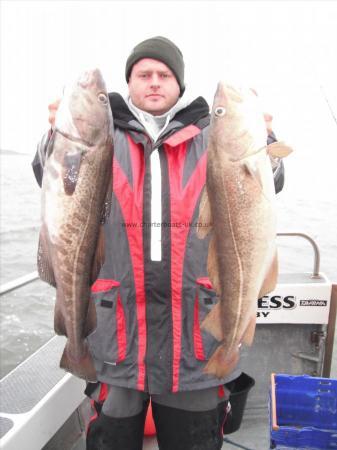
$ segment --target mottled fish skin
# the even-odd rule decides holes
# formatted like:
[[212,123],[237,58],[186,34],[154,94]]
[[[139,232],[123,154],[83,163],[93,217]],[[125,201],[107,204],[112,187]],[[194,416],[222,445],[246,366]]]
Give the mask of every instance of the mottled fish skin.
[[85,337],[96,328],[96,315],[94,306],[90,301],[90,287],[97,276],[104,257],[101,251],[103,245],[102,220],[111,187],[113,146],[112,141],[112,118],[107,91],[101,73],[96,69],[84,73],[73,86],[67,88],[56,115],[55,130],[51,139],[44,171],[42,189],[42,222],[38,255],[38,266],[40,277],[57,288],[54,325],[57,334],[66,335],[68,339],[60,364],[64,369],[91,382],[96,380],[96,373]]
[[211,232],[208,260],[208,270],[211,281],[219,297],[219,301],[202,323],[202,328],[211,333],[221,344],[206,365],[205,371],[220,378],[231,372],[238,362],[241,342],[251,345],[255,331],[257,298],[274,288],[277,280],[276,237],[275,193],[271,163],[266,149],[267,135],[262,112],[259,106],[257,97],[249,90],[237,90],[223,83],[219,83],[213,104],[209,139],[206,187],[201,204],[199,222],[204,224],[210,223],[209,227],[202,227],[198,232],[200,238]]

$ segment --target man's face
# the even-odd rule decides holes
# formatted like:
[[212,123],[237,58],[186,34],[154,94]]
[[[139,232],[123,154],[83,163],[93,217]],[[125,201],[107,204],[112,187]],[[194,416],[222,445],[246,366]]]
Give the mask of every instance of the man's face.
[[180,92],[179,85],[172,71],[163,63],[157,60],[145,58],[137,62],[132,69],[128,84],[129,90],[129,94],[134,105],[140,109],[153,115],[162,115],[174,106],[178,100]]

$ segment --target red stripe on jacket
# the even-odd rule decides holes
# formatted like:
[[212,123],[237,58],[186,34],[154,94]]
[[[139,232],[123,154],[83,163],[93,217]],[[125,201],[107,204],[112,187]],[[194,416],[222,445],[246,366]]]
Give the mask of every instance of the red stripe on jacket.
[[115,280],[107,279],[97,279],[94,283],[91,288],[91,290],[93,293],[104,292],[110,291],[113,287],[119,287],[121,283]]
[[181,226],[171,226],[171,279],[172,301],[173,339],[173,368],[172,391],[177,392],[179,388],[179,369],[181,354],[182,320],[182,298],[183,266],[188,234],[190,229],[188,225],[192,220],[193,214],[202,189],[206,181],[206,165],[207,157],[206,152],[202,155],[197,164],[185,187],[183,187],[183,174],[187,150],[186,142],[173,148],[166,144],[165,147],[168,163],[170,186],[170,194],[171,224],[181,224]]
[[107,292],[114,288],[118,289],[116,305],[116,328],[118,353],[117,362],[124,360],[126,356],[127,345],[126,326],[126,322],[125,315],[122,302],[121,300],[119,286],[120,288],[120,282],[116,280],[108,279],[97,279],[90,290],[94,293],[103,292]]
[[[200,327],[199,310],[199,303],[200,301],[198,291],[195,298],[194,311],[194,322],[193,333],[194,347],[195,355],[196,359],[203,360],[207,359],[205,357],[203,345],[203,341]],[[196,281],[197,285],[211,289],[213,288],[210,279],[207,277],[199,277]]]
[[118,355],[117,362],[123,361],[126,356],[127,343],[126,330],[126,322],[125,315],[120,296],[120,293],[118,292],[117,302],[116,309],[116,319],[117,337],[118,351]]
[[120,205],[125,224],[132,223],[139,226],[126,226],[125,229],[128,239],[133,269],[136,298],[136,312],[138,327],[138,371],[137,390],[145,390],[145,364],[146,342],[146,318],[145,295],[144,270],[143,239],[143,230],[140,225],[143,220],[143,192],[145,168],[144,155],[141,145],[135,144],[131,138],[127,136],[129,146],[132,168],[133,182],[133,186],[130,185],[125,174],[116,160],[113,161],[113,191]]
[[194,350],[196,359],[201,360],[205,360],[202,338],[200,327],[199,314],[199,297],[197,293],[195,300],[194,309],[194,325],[193,330]]

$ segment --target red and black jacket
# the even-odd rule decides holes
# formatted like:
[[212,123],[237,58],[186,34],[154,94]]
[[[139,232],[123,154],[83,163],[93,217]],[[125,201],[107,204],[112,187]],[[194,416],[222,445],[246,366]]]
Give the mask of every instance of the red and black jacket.
[[[219,343],[209,334],[200,328],[200,324],[216,302],[216,296],[207,277],[208,238],[200,240],[195,234],[200,198],[206,179],[207,144],[209,125],[209,107],[201,96],[176,114],[156,143],[152,142],[143,127],[132,114],[121,96],[114,93],[109,95],[115,125],[113,171],[113,194],[111,212],[105,225],[106,246],[105,261],[98,278],[92,288],[92,299],[95,303],[98,321],[96,331],[88,337],[100,382],[156,393],[173,392],[184,390],[195,390],[219,385],[237,377],[240,372],[233,373],[231,377],[221,380],[202,372],[205,365]],[[151,261],[151,228],[156,225],[151,223],[151,174],[150,155],[157,148],[159,153],[161,176],[162,223],[161,230],[161,261]],[[34,171],[38,179],[42,174],[41,163],[37,154]],[[278,172],[278,178],[283,177],[283,167]]]

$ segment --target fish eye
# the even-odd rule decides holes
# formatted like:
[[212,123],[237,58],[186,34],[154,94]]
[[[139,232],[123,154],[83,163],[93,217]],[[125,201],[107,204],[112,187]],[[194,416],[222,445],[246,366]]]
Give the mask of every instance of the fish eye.
[[215,116],[220,117],[224,116],[226,112],[226,109],[223,107],[217,107],[214,112],[215,114]]
[[109,103],[108,102],[107,96],[103,93],[99,93],[98,95],[98,99],[101,103],[105,104]]

